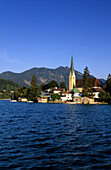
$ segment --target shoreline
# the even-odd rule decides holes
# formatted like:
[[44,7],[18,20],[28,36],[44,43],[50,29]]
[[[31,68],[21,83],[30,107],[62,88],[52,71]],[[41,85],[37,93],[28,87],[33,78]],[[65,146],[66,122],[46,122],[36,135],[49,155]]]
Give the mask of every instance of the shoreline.
[[[77,103],[77,102],[59,102],[59,101],[50,101],[50,102],[37,102],[37,103],[42,103],[42,104],[45,104],[48,103],[48,104],[69,104],[69,105],[75,105],[76,104],[76,105],[110,105],[111,104],[105,103],[105,102],[92,102],[92,103]],[[1,101],[3,100],[4,101],[6,100],[7,101],[15,102],[14,100],[11,100],[11,99],[0,99]],[[27,102],[21,102],[21,103],[35,103],[31,101],[27,101]],[[18,101],[15,101],[18,102]],[[36,102],[35,102],[36,103]]]
[[10,99],[0,99],[1,100],[12,100]]
[[[19,102],[22,103],[34,103],[47,104],[63,104],[76,105],[110,105],[107,103],[103,102],[99,102],[87,103],[83,103],[69,102],[59,102],[55,101],[47,102],[36,102],[29,101],[25,102]],[[11,100],[11,102],[15,102],[15,101]],[[16,101],[16,103],[17,102],[19,101]]]

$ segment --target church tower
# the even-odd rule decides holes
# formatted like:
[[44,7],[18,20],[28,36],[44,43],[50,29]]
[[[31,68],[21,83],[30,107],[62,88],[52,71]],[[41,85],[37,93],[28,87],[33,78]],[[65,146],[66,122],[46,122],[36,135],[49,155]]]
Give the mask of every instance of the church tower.
[[73,55],[71,58],[71,65],[69,77],[69,91],[71,91],[76,85],[76,78],[73,64]]

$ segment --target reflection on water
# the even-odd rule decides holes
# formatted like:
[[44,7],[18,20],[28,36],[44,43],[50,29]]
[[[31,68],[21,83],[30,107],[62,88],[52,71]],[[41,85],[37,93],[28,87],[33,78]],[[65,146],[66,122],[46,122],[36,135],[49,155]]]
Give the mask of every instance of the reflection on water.
[[56,104],[44,104],[16,103],[12,103],[8,101],[0,101],[0,161],[0,168],[9,169],[19,169],[26,168],[31,169],[40,167],[44,168],[49,167],[53,169],[110,169],[111,165],[111,105],[78,105]]

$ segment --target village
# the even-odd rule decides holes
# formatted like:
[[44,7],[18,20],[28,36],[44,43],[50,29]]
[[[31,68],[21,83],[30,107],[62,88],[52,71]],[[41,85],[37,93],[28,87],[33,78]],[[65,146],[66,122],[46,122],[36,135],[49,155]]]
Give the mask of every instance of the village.
[[[88,92],[90,95],[87,96],[83,95],[83,79],[76,79],[73,62],[73,55],[71,58],[71,64],[69,76],[69,88],[67,91],[65,88],[55,87],[48,88],[44,90],[41,90],[41,94],[37,97],[37,101],[35,102],[42,103],[60,103],[77,104],[106,104],[103,100],[103,102],[98,101],[100,92],[103,92],[104,94],[104,91],[100,82],[97,78],[90,78],[91,86],[91,92]],[[23,97],[19,97],[18,100],[20,102],[28,102],[32,103],[34,101],[28,101],[28,99]]]

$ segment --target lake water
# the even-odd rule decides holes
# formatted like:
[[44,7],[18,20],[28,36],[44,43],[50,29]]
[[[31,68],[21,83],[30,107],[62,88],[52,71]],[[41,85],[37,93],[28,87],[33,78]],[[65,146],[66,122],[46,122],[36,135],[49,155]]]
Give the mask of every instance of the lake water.
[[0,169],[36,169],[40,168],[45,169],[85,169],[111,169],[111,105],[78,105],[58,104],[18,103],[12,103],[8,101],[0,101]]

